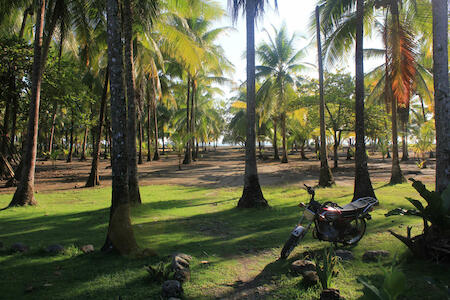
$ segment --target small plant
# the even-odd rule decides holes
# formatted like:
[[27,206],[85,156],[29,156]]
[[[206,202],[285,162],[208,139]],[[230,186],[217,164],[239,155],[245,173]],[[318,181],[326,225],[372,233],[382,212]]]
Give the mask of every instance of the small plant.
[[170,262],[159,261],[161,262],[156,263],[158,264],[145,266],[145,268],[149,274],[150,279],[152,282],[156,282],[161,283],[167,280],[175,279],[174,278],[175,274],[173,270]]
[[425,160],[419,160],[416,164],[419,169],[424,169],[426,168],[427,160],[423,159]]
[[323,290],[330,288],[331,284],[332,277],[337,274],[338,257],[334,255],[334,250],[331,246],[328,250],[326,247],[323,251],[323,255],[321,259],[319,259],[316,257],[314,258],[316,266],[316,271],[321,285]]
[[383,285],[381,287],[377,287],[373,285],[369,282],[365,280],[360,277],[356,280],[364,285],[365,289],[363,291],[366,299],[375,300],[395,300],[405,291],[406,287],[406,276],[401,270],[395,258],[390,267],[386,268],[382,268],[384,275]]

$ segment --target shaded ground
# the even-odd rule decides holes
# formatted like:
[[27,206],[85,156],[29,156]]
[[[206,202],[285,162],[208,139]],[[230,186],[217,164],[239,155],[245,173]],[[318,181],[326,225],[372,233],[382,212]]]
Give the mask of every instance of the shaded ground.
[[[244,151],[236,147],[222,147],[217,150],[201,154],[201,158],[190,165],[183,165],[182,170],[178,172],[178,157],[174,154],[163,155],[160,161],[145,162],[139,166],[140,185],[177,184],[187,186],[199,186],[211,188],[226,187],[237,187],[243,185],[244,161]],[[299,153],[289,154],[289,164],[282,164],[271,159],[258,160],[258,168],[261,185],[293,184],[298,183],[316,184],[319,177],[319,163],[310,152],[306,152],[310,160],[301,160]],[[36,171],[36,190],[41,191],[50,191],[67,190],[83,187],[89,175],[91,161],[80,162],[75,159],[72,163],[67,163],[63,160],[59,160],[55,163],[51,161],[38,161]],[[369,170],[373,182],[388,182],[390,178],[391,163],[389,159],[383,161],[379,155],[372,155],[369,159]],[[409,162],[401,162],[401,167],[406,177],[412,177],[427,182],[433,182],[435,174],[434,160],[428,162],[428,168],[420,170],[412,158]],[[354,160],[347,161],[344,156],[340,156],[339,169],[332,171],[339,185],[348,186],[353,185],[354,177]],[[102,186],[111,186],[111,170],[109,160],[101,160],[100,167],[100,174]],[[0,181],[0,193],[9,193],[14,192],[16,188],[3,188],[5,181]],[[265,155],[271,155],[270,151],[265,150]],[[333,165],[331,159],[329,164]]]

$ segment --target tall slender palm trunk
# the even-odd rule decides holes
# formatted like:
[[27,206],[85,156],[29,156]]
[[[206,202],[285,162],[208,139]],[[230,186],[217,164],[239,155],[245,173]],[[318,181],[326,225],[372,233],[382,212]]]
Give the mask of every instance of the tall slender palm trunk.
[[153,113],[154,133],[154,137],[155,147],[153,159],[154,160],[156,161],[160,159],[159,149],[158,144],[158,127],[157,112],[156,87],[157,89],[155,80],[156,81],[154,77],[152,77],[153,93],[152,103]]
[[450,183],[450,103],[448,65],[448,0],[432,0],[433,24],[433,71],[435,98],[435,116],[436,138],[436,191],[441,193],[447,188]]
[[71,125],[70,132],[70,136],[69,151],[68,156],[66,162],[69,163],[72,161],[73,148],[73,144],[74,126],[74,113],[72,109]]
[[86,183],[85,187],[92,187],[100,184],[99,173],[98,169],[100,157],[101,144],[102,132],[104,118],[106,107],[107,94],[109,78],[109,67],[107,67],[105,71],[105,80],[101,100],[97,130],[96,131],[92,130],[93,144],[93,157],[92,161],[90,174]]
[[364,7],[364,0],[357,0],[357,13],[356,36],[356,45],[355,62],[356,66],[355,93],[355,113],[356,117],[355,124],[356,141],[355,146],[355,179],[353,200],[368,196],[375,197],[368,170],[366,149],[365,146],[365,135],[364,112],[364,79],[363,56],[363,29]]
[[280,159],[278,149],[277,139],[278,141],[277,132],[277,119],[275,116],[273,120],[274,134],[273,143],[274,155],[274,159],[275,161],[279,161]]
[[[389,88],[389,96],[391,101],[392,119],[391,117],[392,127],[392,163],[390,184],[397,184],[405,182],[406,180],[403,175],[401,170],[399,161],[398,144],[398,99],[393,93],[391,88]],[[393,20],[393,29],[394,33],[392,34],[394,38],[398,39],[398,33],[400,25],[399,20],[398,4],[397,1],[392,1],[390,8]],[[392,87],[392,74],[387,74],[388,79],[389,83],[388,87]],[[399,43],[399,41],[394,41],[395,44]],[[395,55],[399,55],[398,53]]]
[[195,107],[196,87],[196,80],[192,78],[191,82],[192,86],[191,95],[191,113],[190,118],[191,116],[190,123],[190,134],[192,135],[191,139],[192,155],[192,160],[195,161],[197,160],[197,148],[195,142]]
[[254,23],[256,12],[256,5],[255,0],[247,0],[245,5],[246,11],[247,46],[247,70],[247,129],[246,142],[245,163],[244,186],[242,195],[238,203],[238,208],[266,207],[269,206],[263,195],[259,182],[256,160],[256,138],[255,87],[255,42]]
[[282,143],[283,151],[281,163],[288,163],[287,151],[286,132],[286,114],[284,111],[281,116],[282,135]]
[[124,255],[130,254],[137,249],[137,244],[135,240],[130,218],[129,192],[128,185],[128,173],[127,168],[128,164],[127,151],[127,126],[126,103],[123,90],[122,64],[122,50],[117,0],[107,0],[107,21],[108,43],[108,60],[110,72],[111,112],[112,140],[113,144],[111,157],[112,169],[112,202],[110,210],[110,216],[107,237],[105,243],[102,248],[102,251],[111,251],[115,250]]
[[320,111],[319,109],[320,117],[320,164],[319,187],[328,187],[334,184],[334,179],[328,164],[326,138],[325,110],[324,91],[323,73],[322,56],[321,42],[320,31],[319,6],[316,6],[315,15],[316,13],[316,34],[318,53],[319,79],[319,83]]
[[34,196],[34,179],[37,148],[38,124],[39,118],[40,93],[42,77],[42,52],[43,38],[44,20],[46,1],[44,0],[39,0],[38,10],[36,14],[36,24],[34,46],[34,55],[32,75],[32,83],[30,107],[24,156],[22,160],[21,180],[11,201],[9,206],[35,205],[36,203]]
[[152,159],[151,154],[152,156],[151,149],[151,135],[152,137],[151,129],[152,111],[151,96],[150,98],[147,94],[147,161],[151,161]]
[[56,124],[57,107],[56,103],[54,109],[52,116],[52,123],[50,135],[48,150],[49,154],[51,154],[53,150],[53,144],[55,128]]
[[136,147],[136,108],[135,89],[134,66],[133,50],[132,31],[133,16],[132,11],[132,5],[131,0],[124,0],[123,5],[124,6],[123,10],[125,49],[125,74],[127,98],[127,109],[128,107],[127,116],[127,141],[128,163],[128,178],[129,198],[129,202],[134,205],[141,204],[141,199],[139,190]]
[[[191,78],[188,74],[187,87],[186,110],[186,134],[189,135],[190,131],[190,96],[191,82]],[[190,164],[192,160],[191,145],[191,143],[190,138],[189,140],[186,144],[185,155],[183,162],[183,164]]]
[[86,151],[88,135],[88,127],[86,126],[85,128],[83,140],[82,147],[82,151],[80,157],[80,161],[86,161]]

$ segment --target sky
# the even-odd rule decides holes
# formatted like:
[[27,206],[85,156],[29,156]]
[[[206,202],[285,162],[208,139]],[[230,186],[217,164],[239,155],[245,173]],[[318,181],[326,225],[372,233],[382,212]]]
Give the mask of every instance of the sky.
[[[258,19],[255,31],[255,44],[257,45],[262,41],[267,40],[267,34],[264,29],[273,35],[272,25],[279,29],[284,22],[286,24],[289,36],[295,33],[298,37],[296,41],[297,50],[303,48],[310,42],[313,35],[309,30],[309,26],[310,18],[314,11],[316,2],[315,0],[278,0],[278,11],[273,10],[273,1],[269,0],[269,4],[262,19]],[[227,26],[234,26],[235,30],[230,30],[228,34],[219,37],[218,42],[223,48],[227,57],[235,65],[235,73],[233,79],[237,83],[245,81],[246,76],[245,72],[246,66],[246,60],[243,56],[246,46],[246,35],[245,20],[242,16],[235,25],[232,24],[231,17],[227,16],[215,25],[218,27]],[[337,67],[347,72],[354,74],[354,55],[352,52],[348,57],[347,61],[343,61]],[[303,61],[316,65],[317,61],[316,48],[311,46],[311,49]],[[382,47],[381,42],[375,39],[365,41],[365,47]],[[378,64],[377,62],[365,62],[365,71],[367,72]],[[227,0],[217,0],[228,13]],[[317,77],[317,70],[313,69],[306,74],[311,77]],[[315,39],[313,43],[315,46]]]

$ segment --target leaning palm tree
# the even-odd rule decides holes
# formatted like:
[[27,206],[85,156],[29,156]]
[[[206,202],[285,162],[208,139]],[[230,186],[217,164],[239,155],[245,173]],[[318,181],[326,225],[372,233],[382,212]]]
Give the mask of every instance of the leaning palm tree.
[[[263,13],[266,0],[229,0],[229,6],[231,9],[234,22],[236,21],[241,9],[245,9],[246,20],[247,40],[246,54],[247,58],[247,125],[246,144],[245,165],[244,186],[243,193],[238,203],[238,207],[242,208],[261,207],[267,207],[269,206],[262,193],[258,176],[256,160],[256,144],[255,115],[255,38],[254,28],[255,22],[255,17]],[[275,1],[275,5],[278,3]]]
[[450,111],[449,106],[450,98],[448,67],[448,0],[432,0],[433,22],[433,69],[434,79],[435,101],[435,113],[436,135],[437,144],[436,149],[437,154],[436,169],[436,191],[441,193],[447,188],[450,183]]
[[[257,49],[256,54],[262,65],[256,67],[257,72],[256,77],[260,77],[264,78],[261,88],[258,90],[258,94],[267,99],[262,99],[263,102],[270,101],[276,101],[276,105],[274,105],[277,109],[274,113],[274,127],[276,120],[280,120],[281,124],[283,153],[281,163],[288,163],[287,153],[286,134],[286,115],[290,96],[294,94],[294,80],[296,73],[306,66],[299,61],[305,53],[303,49],[296,51],[294,48],[295,34],[289,38],[287,35],[287,30],[284,24],[280,30],[274,29],[274,35],[273,39],[268,33],[269,42],[264,42],[259,45]],[[276,150],[276,145],[273,146]]]

